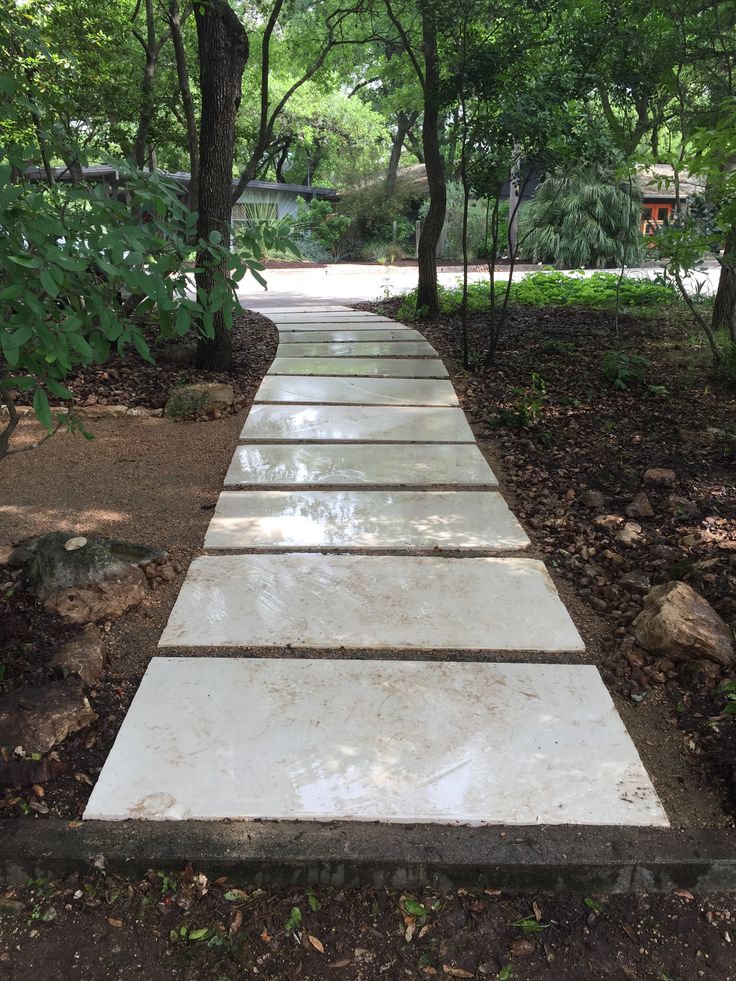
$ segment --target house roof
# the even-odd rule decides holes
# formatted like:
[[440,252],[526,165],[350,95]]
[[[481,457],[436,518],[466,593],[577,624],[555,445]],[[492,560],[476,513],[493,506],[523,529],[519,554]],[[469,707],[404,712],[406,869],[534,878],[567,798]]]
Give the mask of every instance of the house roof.
[[[251,180],[246,187],[254,189],[262,189],[271,191],[298,194],[310,194],[317,197],[331,198],[337,195],[336,189],[319,186],[266,181],[258,180]],[[166,176],[170,177],[183,184],[187,184],[191,179],[190,172],[164,172]],[[233,186],[237,186],[237,181],[233,180]]]
[[[262,189],[274,192],[282,192],[296,194],[309,194],[317,197],[328,198],[336,197],[337,193],[336,189],[326,187],[253,180],[248,183],[248,188]],[[119,172],[114,166],[103,164],[95,164],[82,167],[83,179],[91,181],[112,180],[118,178]],[[45,171],[39,167],[29,167],[24,170],[24,175],[30,180],[46,180]],[[160,171],[164,176],[169,177],[182,184],[188,184],[191,179],[190,172],[172,172]],[[53,167],[54,180],[64,182],[72,180],[68,167]],[[233,181],[233,187],[238,182]]]
[[[674,169],[668,164],[653,164],[639,170],[637,177],[637,181],[641,190],[642,196],[645,201],[666,200],[670,201],[675,198]],[[679,174],[679,185],[680,197],[685,200],[697,193],[702,193],[705,189],[705,182],[697,177],[683,171]]]

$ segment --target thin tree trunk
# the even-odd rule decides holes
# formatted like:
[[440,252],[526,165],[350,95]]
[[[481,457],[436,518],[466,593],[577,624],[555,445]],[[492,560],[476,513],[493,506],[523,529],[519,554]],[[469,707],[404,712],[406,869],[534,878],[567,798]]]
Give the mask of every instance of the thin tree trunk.
[[391,151],[384,184],[384,194],[387,199],[392,197],[395,187],[401,155],[405,141],[409,132],[415,124],[419,114],[415,112],[408,114],[400,111],[397,115],[397,128],[393,139]]
[[189,209],[198,210],[199,178],[199,158],[197,125],[193,100],[191,90],[182,29],[186,14],[182,17],[178,0],[169,0],[168,18],[174,50],[179,90],[186,124],[187,144],[190,163],[190,179],[188,195]]
[[[8,414],[8,421],[4,428],[0,432],[0,460],[8,454],[10,441],[11,437],[19,422],[19,418],[14,401],[8,389],[0,385],[0,403],[6,407]],[[2,375],[4,365],[0,361],[0,375]]]
[[732,342],[736,343],[736,332],[734,328],[734,317],[736,317],[736,229],[731,229],[726,239],[723,260],[721,264],[720,276],[712,316],[712,329],[716,331],[725,328],[729,330],[729,334]]
[[[233,165],[236,117],[241,97],[242,76],[249,54],[248,39],[244,28],[226,0],[209,0],[206,5],[196,4],[195,15],[199,45],[201,108],[199,156],[200,164],[198,238],[207,241],[214,230],[220,232],[223,244],[229,244],[232,205]],[[214,337],[199,339],[195,365],[200,369],[228,371],[232,368],[232,340],[221,310],[214,315]],[[196,291],[209,292],[227,273],[226,266],[208,267],[209,253],[205,248],[197,255]]]
[[423,3],[421,8],[424,63],[424,110],[422,134],[425,164],[430,196],[430,206],[422,226],[418,250],[418,280],[417,309],[426,309],[429,317],[435,319],[439,314],[439,303],[437,283],[437,249],[446,215],[446,183],[439,136],[441,102],[440,69],[434,16],[427,4]]
[[146,59],[140,88],[141,100],[138,124],[133,146],[133,158],[136,166],[142,170],[146,161],[146,147],[155,109],[154,90],[154,81],[158,57],[168,33],[156,40],[153,0],[145,0],[146,24],[145,38],[135,29],[133,33],[143,48]]

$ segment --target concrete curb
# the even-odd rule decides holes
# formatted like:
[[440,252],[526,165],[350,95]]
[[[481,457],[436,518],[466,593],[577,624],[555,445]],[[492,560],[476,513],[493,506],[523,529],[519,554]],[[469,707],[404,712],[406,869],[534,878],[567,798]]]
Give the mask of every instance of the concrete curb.
[[212,876],[226,874],[264,885],[317,884],[351,887],[362,885],[399,889],[429,886],[439,889],[495,887],[512,892],[576,892],[585,894],[665,891],[680,888],[702,891],[736,891],[736,833],[721,830],[678,832],[655,829],[596,827],[540,827],[477,828],[430,825],[315,824],[292,822],[86,822],[73,828],[63,820],[16,819],[0,826],[0,875],[11,881],[23,881],[33,875],[62,875],[92,866],[136,876],[149,869],[178,870],[188,863]]

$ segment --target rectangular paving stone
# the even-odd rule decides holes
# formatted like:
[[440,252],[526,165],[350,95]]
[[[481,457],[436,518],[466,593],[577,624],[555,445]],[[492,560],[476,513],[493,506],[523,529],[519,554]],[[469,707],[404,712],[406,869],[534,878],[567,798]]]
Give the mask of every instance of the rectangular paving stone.
[[295,330],[302,332],[333,330],[349,330],[353,331],[372,330],[411,329],[404,325],[388,319],[378,319],[370,321],[339,318],[341,319],[329,319],[318,321],[273,321],[280,332]]
[[437,357],[437,353],[433,347],[425,341],[409,342],[352,342],[322,343],[294,343],[283,340],[278,344],[277,357],[299,357],[303,358],[366,357]]
[[373,358],[315,357],[309,358],[276,356],[266,374],[271,375],[294,376],[312,375],[325,377],[330,376],[344,376],[390,378],[445,378],[449,375],[442,361],[436,358]]
[[274,313],[268,318],[279,324],[294,323],[319,323],[339,321],[350,322],[365,322],[374,324],[379,322],[394,323],[391,318],[362,311],[321,311]]
[[282,820],[485,825],[583,825],[668,826],[666,814],[596,668],[589,666],[304,659],[177,658],[157,657],[151,660],[84,812],[84,820]]
[[351,444],[328,443],[324,444],[254,444],[238,446],[225,478],[225,486],[249,485],[272,486],[315,485],[359,485],[414,486],[451,485],[497,487],[497,479],[477,446],[473,444]]
[[229,491],[221,493],[205,539],[205,547],[222,550],[311,548],[328,549],[454,549],[512,551],[527,547],[530,540],[497,491],[337,491]]
[[281,405],[253,405],[245,422],[240,438],[244,440],[321,442],[334,441],[433,443],[474,443],[474,436],[461,409],[448,407]]
[[266,375],[256,393],[254,402],[319,403],[323,404],[340,403],[359,405],[411,406],[458,406],[458,400],[450,381],[430,379],[311,377]]
[[338,555],[301,553],[202,556],[193,560],[159,644],[163,647],[272,647],[382,649],[415,649],[504,651],[579,652],[585,647],[542,562],[518,558]]
[[291,330],[284,328],[279,329],[280,343],[328,343],[359,342],[363,343],[376,342],[425,342],[422,333],[410,328],[399,327],[387,329],[355,330]]

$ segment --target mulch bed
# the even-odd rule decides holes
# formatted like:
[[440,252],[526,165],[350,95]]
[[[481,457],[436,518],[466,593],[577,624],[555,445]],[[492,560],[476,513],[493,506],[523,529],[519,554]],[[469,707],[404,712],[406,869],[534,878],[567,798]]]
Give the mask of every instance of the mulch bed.
[[173,977],[203,981],[251,978],[296,979],[342,978],[369,981],[423,977],[498,979],[502,981],[557,981],[609,979],[613,981],[694,981],[703,977],[727,981],[736,977],[733,950],[736,904],[732,895],[695,899],[687,892],[666,896],[507,896],[492,888],[480,893],[423,891],[402,893],[370,889],[264,889],[217,878],[213,883],[190,867],[177,875],[152,871],[138,883],[99,871],[58,881],[35,881],[21,889],[9,889],[0,902],[0,979],[70,978],[91,981],[104,977],[144,977],[149,981]]
[[[722,715],[725,700],[716,689],[726,677],[713,665],[700,662],[682,665],[651,657],[636,647],[631,628],[648,587],[675,579],[685,581],[703,595],[732,627],[736,618],[736,390],[710,375],[707,357],[687,338],[694,328],[659,317],[622,316],[618,338],[613,333],[613,313],[569,308],[513,308],[497,362],[485,372],[462,369],[460,317],[447,315],[438,322],[416,324],[444,358],[477,438],[494,443],[504,490],[540,552],[555,571],[608,627],[603,638],[601,672],[611,688],[639,703],[663,689],[682,730],[684,748],[694,766],[706,769],[728,812],[736,816],[736,718]],[[655,515],[633,518],[642,528],[642,540],[625,547],[615,539],[616,530],[594,525],[593,518],[605,513],[625,517],[625,509],[642,489],[647,494]],[[609,349],[643,356],[651,363],[642,381],[631,381],[624,391],[611,386],[601,374],[601,358]],[[545,396],[536,420],[526,426],[498,425],[498,412],[516,413],[521,403],[530,403],[533,371],[545,382]],[[678,476],[672,488],[644,486],[643,473],[651,467],[671,468]],[[470,315],[471,350],[480,348],[484,316]],[[360,306],[397,316],[400,300]],[[602,493],[605,503],[596,507],[586,506],[586,490]]]
[[[233,370],[231,374],[196,370],[192,364],[178,364],[168,360],[188,345],[194,349],[194,340],[169,341],[151,345],[157,364],[151,364],[140,357],[131,345],[123,357],[113,354],[104,364],[78,368],[64,383],[74,395],[74,404],[84,406],[120,405],[153,409],[163,408],[170,390],[180,385],[198,382],[225,382],[233,385],[239,409],[252,394],[268,367],[275,330],[273,324],[257,313],[247,312],[235,319],[233,330]],[[30,405],[32,393],[18,393],[18,405]]]

